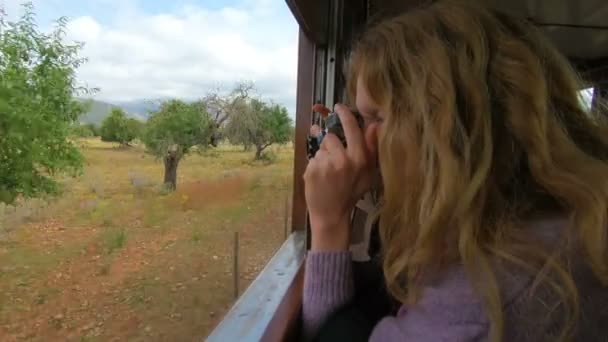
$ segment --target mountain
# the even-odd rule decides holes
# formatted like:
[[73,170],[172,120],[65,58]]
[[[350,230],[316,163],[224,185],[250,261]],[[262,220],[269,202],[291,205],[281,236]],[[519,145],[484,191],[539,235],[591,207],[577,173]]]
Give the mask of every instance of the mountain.
[[160,107],[160,100],[132,100],[134,101],[122,102],[114,102],[114,104],[121,108],[132,115],[142,120],[147,120],[150,112],[157,111]]
[[152,110],[156,109],[150,105],[152,104],[144,104],[143,101],[139,102],[128,102],[115,104],[97,100],[89,99],[79,99],[79,101],[90,103],[89,111],[82,115],[79,121],[84,124],[91,123],[97,125],[101,125],[102,121],[108,116],[113,108],[121,108],[126,112],[128,117],[134,118],[142,121],[146,121],[148,116],[147,112],[148,108]]
[[99,101],[90,99],[83,99],[80,101],[90,103],[90,107],[88,111],[80,117],[80,122],[86,124],[93,123],[91,124],[100,125],[102,122],[109,114],[113,108],[118,108],[118,107],[106,102]]

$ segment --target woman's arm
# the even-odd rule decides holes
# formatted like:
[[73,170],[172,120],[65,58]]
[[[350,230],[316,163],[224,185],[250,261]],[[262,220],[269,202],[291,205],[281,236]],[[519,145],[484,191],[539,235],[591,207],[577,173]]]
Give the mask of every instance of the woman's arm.
[[303,300],[303,326],[305,339],[314,336],[320,324],[333,312],[349,301],[354,296],[354,286],[351,256],[349,251],[350,231],[350,215],[356,203],[371,187],[376,169],[377,125],[368,125],[364,133],[358,125],[352,113],[344,105],[336,105],[335,109],[340,118],[348,144],[347,148],[333,133],[326,135],[319,150],[309,162],[303,176],[305,184],[305,196],[310,219],[311,239],[311,250],[307,256]]
[[311,339],[317,332],[321,324],[333,313],[342,306],[346,304],[353,298],[354,294],[353,273],[350,252],[346,251],[311,251],[307,254],[305,273],[303,299],[303,333],[305,340]]

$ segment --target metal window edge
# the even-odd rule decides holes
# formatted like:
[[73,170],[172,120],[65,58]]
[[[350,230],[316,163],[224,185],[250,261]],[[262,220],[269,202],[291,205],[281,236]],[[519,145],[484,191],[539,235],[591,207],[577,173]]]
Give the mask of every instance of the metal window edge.
[[213,331],[206,340],[211,342],[220,341],[258,341],[262,340],[278,309],[284,299],[304,262],[306,251],[306,237],[304,231],[296,231],[291,234],[243,294],[239,298],[220,323]]

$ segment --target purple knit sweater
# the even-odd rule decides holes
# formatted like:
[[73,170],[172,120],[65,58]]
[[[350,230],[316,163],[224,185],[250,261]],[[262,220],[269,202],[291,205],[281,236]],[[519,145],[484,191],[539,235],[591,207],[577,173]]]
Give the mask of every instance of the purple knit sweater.
[[[449,270],[441,280],[426,288],[419,302],[411,307],[402,306],[397,315],[383,318],[374,328],[369,341],[488,341],[489,322],[484,312],[481,301],[474,291],[462,267],[456,266]],[[307,257],[303,299],[303,321],[305,337],[310,337],[315,333],[326,318],[335,310],[353,298],[354,292],[352,260],[349,252],[309,252]],[[505,341],[539,341],[552,340],[546,333],[539,330],[540,321],[548,315],[542,314],[549,297],[544,297],[542,291],[532,296],[525,296],[531,288],[531,278],[514,275],[499,278],[502,294],[505,316]],[[606,341],[608,320],[608,300],[607,289],[598,284],[590,272],[586,271],[575,274],[579,289],[583,295],[581,313],[590,320],[582,323],[585,328],[584,336],[590,336],[583,341]],[[560,225],[553,222],[546,222],[541,228],[556,228]]]

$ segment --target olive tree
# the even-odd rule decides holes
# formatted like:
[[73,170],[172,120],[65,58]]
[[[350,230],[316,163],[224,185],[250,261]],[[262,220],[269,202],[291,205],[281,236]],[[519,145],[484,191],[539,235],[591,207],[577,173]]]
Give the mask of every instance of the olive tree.
[[141,123],[135,119],[127,117],[126,113],[121,108],[112,108],[110,115],[103,120],[100,130],[102,141],[113,142],[117,142],[124,146],[128,146],[130,142],[139,136]]
[[86,60],[78,56],[82,45],[65,43],[65,30],[67,21],[63,18],[58,20],[52,32],[44,33],[37,30],[32,3],[23,4],[24,13],[16,22],[9,22],[4,14],[0,14],[0,202],[11,203],[19,196],[30,197],[56,193],[60,189],[55,177],[60,174],[77,175],[82,171],[83,158],[74,142],[70,139],[74,125],[86,108],[75,100],[75,96],[89,94],[92,90],[77,86],[75,71]]
[[255,88],[253,82],[241,81],[236,83],[232,91],[226,95],[222,95],[220,88],[211,91],[199,101],[207,107],[210,119],[209,123],[210,127],[210,145],[216,146],[223,137],[222,131],[225,125],[233,114],[241,111],[245,108],[250,97]]
[[89,123],[82,125],[85,127],[93,134],[91,135],[97,137],[101,135],[100,128],[101,127],[99,127],[93,123]]
[[159,110],[150,114],[142,139],[150,153],[163,160],[164,164],[164,184],[170,189],[174,190],[177,185],[177,171],[179,163],[185,155],[191,152],[194,146],[205,148],[210,142],[210,119],[205,107],[201,102],[187,103],[180,100],[170,100],[162,103]]
[[226,126],[226,134],[231,143],[236,144],[255,147],[255,159],[257,160],[261,158],[265,149],[273,144],[281,144],[289,142],[291,138],[292,127],[292,123],[286,108],[277,104],[269,104],[257,99],[251,99],[244,109],[233,113],[229,121]]
[[94,137],[95,136],[95,132],[91,127],[91,126],[83,124],[78,124],[77,122],[72,128],[72,133],[75,137],[84,138]]

